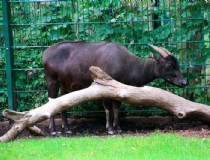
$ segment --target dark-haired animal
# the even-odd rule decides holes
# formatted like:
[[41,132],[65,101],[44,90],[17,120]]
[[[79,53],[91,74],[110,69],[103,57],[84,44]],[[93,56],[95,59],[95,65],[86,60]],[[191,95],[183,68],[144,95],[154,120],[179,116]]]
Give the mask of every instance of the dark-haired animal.
[[[163,48],[150,45],[153,49],[161,55],[157,57],[155,55],[151,58],[141,58],[131,53],[124,47],[116,43],[102,42],[91,43],[85,42],[71,42],[65,41],[53,45],[44,51],[43,59],[44,71],[46,76],[48,95],[50,98],[54,98],[58,96],[59,87],[61,89],[61,93],[64,94],[87,87],[92,83],[92,81],[89,70],[90,66],[97,66],[109,74],[110,76],[118,81],[128,85],[137,86],[142,86],[152,81],[157,78],[161,78],[174,85],[181,87],[185,87],[187,83],[186,79],[181,74],[178,62],[174,56],[167,50]],[[106,114],[106,127],[109,134],[114,134],[114,128],[120,132],[120,129],[118,120],[119,106],[120,102],[112,100],[104,100],[103,104]],[[66,133],[69,131],[66,114],[64,111],[62,114],[62,126]],[[50,126],[51,134],[56,134],[54,118],[50,117]],[[113,110],[114,119],[112,124],[110,112]]]

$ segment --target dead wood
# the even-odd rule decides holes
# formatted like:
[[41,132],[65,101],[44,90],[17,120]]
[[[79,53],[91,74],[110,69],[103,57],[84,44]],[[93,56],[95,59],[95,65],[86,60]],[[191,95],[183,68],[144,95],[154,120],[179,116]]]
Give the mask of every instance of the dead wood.
[[104,98],[114,99],[136,105],[137,106],[155,106],[162,109],[166,110],[175,115],[180,119],[185,118],[193,118],[197,120],[203,121],[210,122],[210,106],[203,104],[197,103],[187,100],[172,93],[159,88],[144,86],[146,87],[136,87],[125,85],[116,81],[98,67],[91,67],[90,69],[92,77],[94,81],[90,87],[64,95],[55,99],[49,99],[49,102],[38,108],[25,112],[19,112],[8,110],[8,109],[3,111],[3,115],[8,118],[12,119],[15,121],[11,129],[1,137],[0,136],[0,141],[5,142],[9,141],[13,139],[20,133],[25,129],[27,129],[38,134],[44,134],[34,125],[37,123],[45,120],[58,113],[62,111],[70,108],[80,103],[92,100],[96,100]]

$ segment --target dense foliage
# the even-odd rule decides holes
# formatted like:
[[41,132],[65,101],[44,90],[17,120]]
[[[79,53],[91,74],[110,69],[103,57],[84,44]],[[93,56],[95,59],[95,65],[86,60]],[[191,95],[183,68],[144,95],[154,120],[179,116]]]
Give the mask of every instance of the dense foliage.
[[[39,2],[27,2],[19,1],[11,2],[12,26],[13,33],[14,51],[15,87],[17,110],[26,110],[42,105],[47,99],[47,94],[45,88],[45,79],[42,67],[42,52],[49,46],[57,42],[65,40],[80,41],[114,41],[122,44],[135,54],[142,57],[149,57],[149,50],[147,43],[153,43],[160,46],[164,46],[176,55],[182,65],[182,71],[189,80],[190,86],[185,89],[179,89],[160,80],[151,83],[151,85],[169,89],[175,93],[179,94],[197,102],[208,103],[207,96],[206,71],[205,65],[209,51],[209,2],[204,0],[198,1],[190,1],[186,0],[180,1],[171,0],[167,1],[161,0],[157,6],[149,1],[136,1],[128,0],[122,1],[104,0],[85,0],[81,1]],[[90,104],[83,104],[90,106],[87,110],[99,109],[96,105]],[[82,105],[73,110],[80,111],[84,111]],[[123,105],[124,110],[130,110],[130,107]],[[4,67],[3,63],[0,63],[0,69]],[[0,55],[0,59],[4,59],[4,55]],[[2,100],[7,101],[4,97],[0,102],[3,103]],[[3,90],[2,86],[0,86],[0,90]],[[154,19],[155,15],[159,18]]]

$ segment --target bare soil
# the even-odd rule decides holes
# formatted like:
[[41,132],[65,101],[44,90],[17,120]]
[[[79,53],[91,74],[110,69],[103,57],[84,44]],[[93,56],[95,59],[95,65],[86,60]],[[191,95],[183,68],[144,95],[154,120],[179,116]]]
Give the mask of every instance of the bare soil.
[[[120,119],[120,122],[123,133],[114,135],[115,136],[119,135],[126,136],[130,135],[135,136],[142,136],[151,134],[157,131],[164,133],[175,133],[179,134],[183,136],[194,136],[204,138],[210,137],[210,125],[199,122],[191,121],[180,121],[173,117],[168,116],[164,117],[156,116],[146,117],[142,117],[136,116],[138,117],[125,117]],[[61,122],[60,118],[56,119],[57,131],[61,131],[61,134],[58,136],[69,137],[92,136],[96,136],[105,137],[109,136],[105,129],[105,122],[104,118],[79,118],[75,119],[69,118],[68,120],[71,125],[72,130],[74,134],[66,134],[62,132]],[[0,137],[7,132],[11,126],[8,121],[4,120],[0,122]],[[45,135],[45,137],[51,137],[48,127],[48,121],[45,121],[36,125],[41,128]],[[26,130],[16,138],[27,138],[33,136],[30,132]]]

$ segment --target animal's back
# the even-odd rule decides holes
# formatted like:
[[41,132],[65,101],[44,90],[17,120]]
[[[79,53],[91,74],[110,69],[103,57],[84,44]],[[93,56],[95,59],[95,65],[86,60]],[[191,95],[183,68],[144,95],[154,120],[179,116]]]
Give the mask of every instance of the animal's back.
[[109,74],[114,78],[118,80],[122,79],[123,73],[125,69],[125,65],[127,58],[130,53],[127,49],[115,43],[103,42],[92,43],[88,42],[69,42],[68,41],[64,42],[58,43],[48,48],[44,53],[43,60],[46,77],[53,77],[58,79],[61,85],[62,89],[68,92],[84,88],[90,85],[92,81],[89,70],[90,66],[98,66]]

